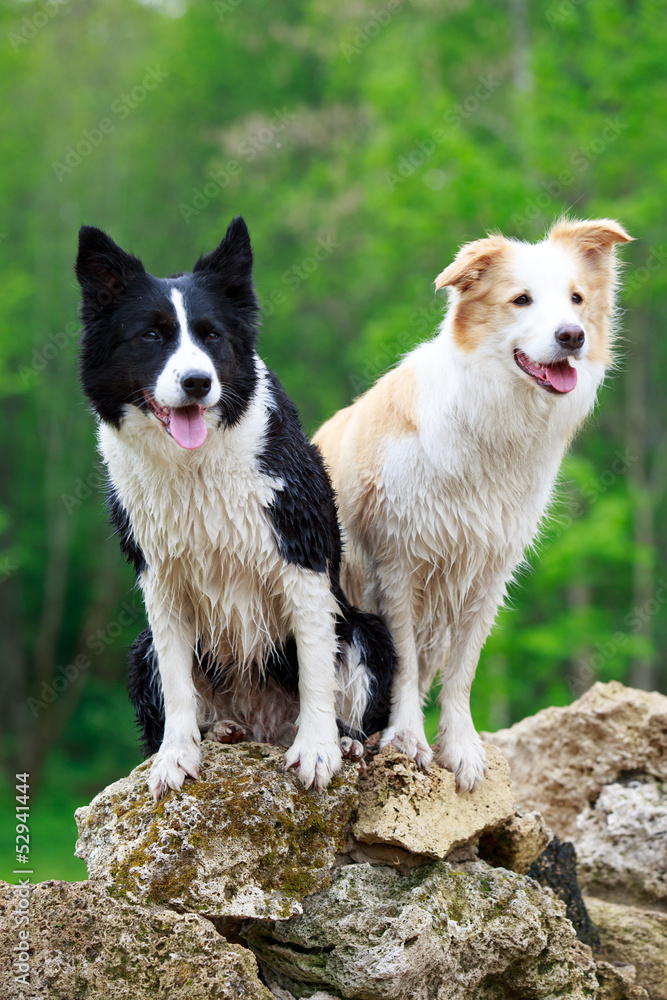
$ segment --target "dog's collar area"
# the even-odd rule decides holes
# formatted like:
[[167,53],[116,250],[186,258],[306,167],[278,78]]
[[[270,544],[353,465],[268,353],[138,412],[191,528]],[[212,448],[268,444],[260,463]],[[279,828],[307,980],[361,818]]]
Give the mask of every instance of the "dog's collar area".
[[568,359],[547,365],[534,361],[518,349],[514,349],[514,358],[516,365],[540,387],[553,394],[562,394],[570,392],[575,388],[577,381],[577,370],[571,366]]
[[208,429],[204,420],[204,415],[206,408],[198,404],[192,404],[181,407],[163,407],[144,389],[143,396],[148,406],[164,426],[166,430],[175,441],[184,449],[191,450],[198,448],[206,440]]

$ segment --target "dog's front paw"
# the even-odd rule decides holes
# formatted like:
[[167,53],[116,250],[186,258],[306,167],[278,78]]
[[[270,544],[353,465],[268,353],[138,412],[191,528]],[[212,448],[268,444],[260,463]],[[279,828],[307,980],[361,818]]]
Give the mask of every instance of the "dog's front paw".
[[326,788],[334,774],[340,770],[342,758],[340,747],[337,742],[320,743],[312,741],[301,740],[297,737],[292,747],[287,750],[285,757],[285,764],[287,768],[296,768],[299,779],[306,788],[313,786],[319,790]]
[[455,775],[457,790],[461,792],[471,792],[482,782],[486,775],[488,766],[484,747],[477,733],[473,731],[473,734],[455,738],[448,732],[440,733],[436,751],[436,761],[439,765],[452,771]]
[[422,727],[402,728],[390,726],[383,734],[380,743],[380,750],[389,745],[395,746],[402,752],[416,761],[420,768],[427,770],[433,759],[433,752],[427,741]]
[[187,775],[196,780],[199,776],[200,755],[199,742],[199,733],[196,738],[189,735],[178,738],[165,739],[151,767],[148,781],[150,790],[157,802],[169,789],[180,790]]

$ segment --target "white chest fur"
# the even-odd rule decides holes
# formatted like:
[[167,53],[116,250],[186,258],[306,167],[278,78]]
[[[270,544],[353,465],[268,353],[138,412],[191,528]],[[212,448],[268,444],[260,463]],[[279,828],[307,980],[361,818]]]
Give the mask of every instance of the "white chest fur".
[[382,471],[388,548],[395,550],[400,566],[409,567],[412,582],[413,620],[439,627],[454,623],[476,589],[485,587],[491,578],[508,580],[534,538],[554,488],[562,458],[571,437],[594,403],[597,384],[593,382],[574,399],[553,399],[534,393],[519,399],[504,386],[487,383],[473,365],[468,372],[458,357],[453,365],[440,338],[416,350],[405,364],[412,364],[418,389],[417,431],[412,435],[387,442]]
[[194,452],[181,449],[155,420],[132,406],[119,431],[102,423],[98,442],[114,488],[130,518],[135,542],[142,550],[147,566],[140,579],[150,617],[168,609],[192,626],[203,649],[214,649],[219,663],[261,661],[266,650],[285,634],[285,613],[279,581],[283,564],[266,510],[282,483],[261,472],[257,458],[264,440],[269,402],[265,391],[259,391],[238,426],[224,430],[211,425],[206,442]]

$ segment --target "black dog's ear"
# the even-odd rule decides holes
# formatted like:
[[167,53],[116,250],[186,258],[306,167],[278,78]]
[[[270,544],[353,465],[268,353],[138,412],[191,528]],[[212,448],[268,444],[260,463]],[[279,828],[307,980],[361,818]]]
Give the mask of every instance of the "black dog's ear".
[[235,290],[246,290],[252,282],[253,257],[248,229],[242,216],[237,216],[230,223],[224,238],[216,249],[205,256],[200,257],[193,269],[193,273],[202,273],[212,278],[223,285],[225,290],[234,295]]
[[98,228],[83,225],[79,232],[79,249],[75,268],[77,277],[85,297],[93,299],[97,305],[103,307],[117,300],[125,289],[132,277],[146,272],[140,260],[120,248],[108,235]]
[[200,276],[223,294],[226,300],[232,307],[239,328],[244,329],[254,337],[259,311],[259,306],[254,289],[252,277],[253,257],[248,229],[242,216],[237,216],[230,223],[224,238],[216,249],[207,255],[200,257],[193,269],[193,274]]

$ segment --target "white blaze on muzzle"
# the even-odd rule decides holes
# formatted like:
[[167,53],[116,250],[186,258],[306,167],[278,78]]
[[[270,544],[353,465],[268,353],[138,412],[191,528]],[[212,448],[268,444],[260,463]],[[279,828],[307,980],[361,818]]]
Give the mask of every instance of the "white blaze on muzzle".
[[[174,288],[170,293],[179,325],[179,337],[177,345],[157,380],[154,397],[145,392],[145,397],[149,406],[176,442],[185,449],[195,449],[203,444],[207,436],[207,428],[204,418],[205,411],[220,400],[221,386],[210,357],[195,342],[189,329],[182,292]],[[211,386],[205,396],[193,402],[183,385],[184,379],[193,375],[210,377]]]

